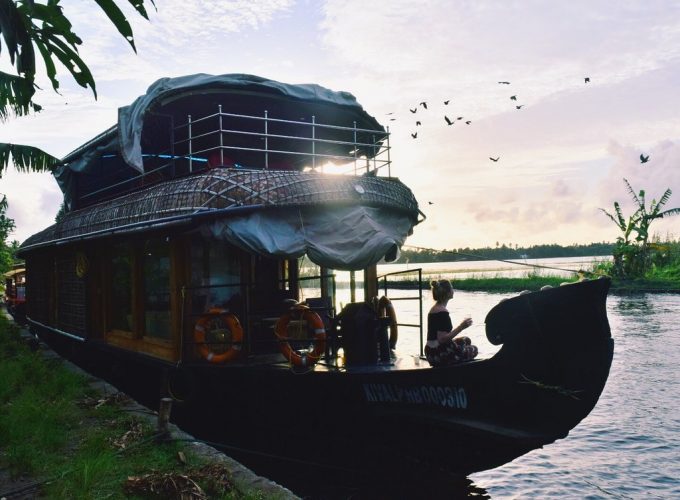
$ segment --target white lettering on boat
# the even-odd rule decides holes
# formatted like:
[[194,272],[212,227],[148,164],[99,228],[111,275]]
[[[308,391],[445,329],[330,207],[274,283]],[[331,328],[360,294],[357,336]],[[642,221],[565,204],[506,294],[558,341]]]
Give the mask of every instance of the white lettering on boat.
[[423,404],[462,409],[466,409],[468,404],[467,396],[464,388],[460,387],[438,386],[427,386],[405,387],[393,384],[368,383],[362,385],[366,399],[370,403],[396,403]]

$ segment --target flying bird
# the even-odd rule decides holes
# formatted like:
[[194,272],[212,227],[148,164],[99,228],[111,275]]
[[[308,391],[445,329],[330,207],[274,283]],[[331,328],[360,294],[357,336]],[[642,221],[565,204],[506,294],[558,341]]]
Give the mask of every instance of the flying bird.
[[396,118],[390,118],[390,121],[396,121]]
[[444,105],[448,105],[450,101],[451,100],[446,100],[445,102],[444,100]]
[[590,78],[589,77],[585,77],[584,79],[584,83],[588,83],[590,82]]
[[453,121],[448,118],[449,117],[445,115],[444,117],[446,122],[447,122],[448,125],[451,125],[455,122]]
[[390,115],[395,114],[392,112],[390,112],[385,114]]
[[433,205],[433,202],[429,201],[428,202],[429,205]]
[[515,100],[515,101],[517,100],[516,95],[514,95],[510,97],[511,100]]
[[489,157],[490,160],[494,162],[496,162],[501,158],[499,157],[495,158],[491,157]]
[[418,134],[416,131],[415,133],[411,133],[412,138],[415,138],[413,139],[417,138],[417,134]]
[[517,105],[516,108],[517,109],[519,110],[520,109],[525,105]]
[[640,160],[643,164],[649,161],[649,155],[645,156],[642,154],[640,154]]
[[417,107],[413,109],[409,108],[409,109],[411,112],[412,113],[416,113],[417,111]]
[[421,121],[416,121],[416,126],[421,126]]
[[468,125],[472,122],[469,120],[465,122],[466,124],[467,125]]
[[418,103],[422,106],[423,106],[424,109],[427,109],[427,104],[424,100],[423,102]]
[[457,120],[462,120],[463,118],[464,117],[461,116],[457,117]]
[[499,81],[498,84],[503,84],[508,85],[511,83],[508,81]]

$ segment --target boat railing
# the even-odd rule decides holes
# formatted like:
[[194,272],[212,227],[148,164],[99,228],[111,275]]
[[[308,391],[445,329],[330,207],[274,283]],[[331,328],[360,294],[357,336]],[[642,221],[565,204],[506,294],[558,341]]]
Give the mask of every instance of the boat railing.
[[[318,122],[313,114],[309,121],[271,117],[266,109],[261,116],[224,112],[219,104],[216,112],[196,118],[188,114],[185,122],[173,127],[173,160],[187,159],[189,172],[200,170],[208,166],[204,156],[219,153],[219,160],[223,165],[231,152],[244,152],[261,154],[262,163],[257,165],[236,164],[237,167],[267,169],[280,167],[269,162],[273,155],[287,156],[298,161],[302,159],[312,171],[323,171],[330,161],[352,166],[341,173],[372,173],[387,167],[387,176],[391,176],[389,131],[359,128],[355,120],[351,127]],[[240,120],[252,125],[240,128],[226,125]],[[350,154],[329,153],[333,146],[337,146]],[[252,139],[259,140],[259,146],[253,145]],[[280,130],[293,132],[276,132],[277,125]],[[240,137],[243,141],[233,140]],[[276,145],[285,144],[285,148]]]
[[[378,276],[378,287],[383,289],[383,293],[391,302],[400,301],[418,301],[419,324],[405,323],[396,323],[399,328],[403,327],[417,329],[419,336],[419,356],[423,357],[424,347],[423,331],[422,280],[422,268],[410,269],[388,273]],[[404,279],[407,275],[415,275],[417,283],[417,295],[399,296],[389,295],[389,289],[403,289],[405,288],[412,289],[412,280]]]
[[[102,177],[90,180],[85,176],[79,180],[79,198],[85,205],[112,198],[161,181],[204,171],[217,166],[257,170],[302,170],[325,173],[356,175],[366,174],[391,176],[390,131],[361,128],[354,122],[348,126],[319,122],[313,114],[308,120],[292,120],[273,116],[265,109],[262,115],[229,113],[222,110],[222,105],[217,105],[216,111],[197,117],[188,114],[184,123],[176,124],[172,116],[156,115],[168,122],[168,140],[158,141],[155,147],[147,146],[142,153],[144,173],[131,169],[110,168],[102,169]],[[102,160],[116,161],[118,154],[103,154]]]

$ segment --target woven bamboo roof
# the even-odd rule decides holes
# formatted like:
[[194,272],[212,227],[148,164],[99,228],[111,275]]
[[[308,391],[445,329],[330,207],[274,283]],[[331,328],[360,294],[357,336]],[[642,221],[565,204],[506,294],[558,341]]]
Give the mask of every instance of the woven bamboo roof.
[[348,205],[359,205],[379,207],[408,214],[416,222],[419,213],[418,204],[409,188],[395,178],[336,175],[291,171],[245,170],[229,168],[216,168],[203,173],[163,182],[117,198],[66,214],[62,221],[28,238],[21,246],[21,253],[52,244],[75,240],[102,237],[112,232],[123,232],[146,228],[151,229],[171,223],[190,223],[204,217],[227,217],[247,210],[274,209],[278,207],[290,207]]

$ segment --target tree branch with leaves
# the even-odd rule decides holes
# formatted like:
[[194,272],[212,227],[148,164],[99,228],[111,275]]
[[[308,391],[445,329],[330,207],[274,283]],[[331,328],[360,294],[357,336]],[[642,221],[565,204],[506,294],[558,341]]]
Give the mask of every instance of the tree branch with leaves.
[[[35,83],[36,73],[36,53],[40,55],[47,75],[55,92],[59,91],[59,82],[57,78],[57,64],[63,65],[81,87],[91,89],[96,100],[97,96],[95,79],[87,65],[81,58],[78,51],[83,42],[73,30],[71,23],[64,14],[59,0],[40,2],[33,0],[0,0],[0,31],[2,38],[0,45],[0,53],[8,56],[15,75],[0,71],[0,120],[5,121],[10,115],[21,116],[40,111],[42,107],[33,100],[37,87]],[[11,160],[19,171],[43,171],[52,169],[58,160],[40,149],[29,146],[10,144],[0,144],[0,177]],[[127,19],[114,0],[94,0],[119,32],[136,52],[132,29]],[[143,18],[148,19],[144,0],[126,0]],[[147,0],[151,4],[155,7],[154,0]]]

